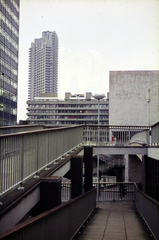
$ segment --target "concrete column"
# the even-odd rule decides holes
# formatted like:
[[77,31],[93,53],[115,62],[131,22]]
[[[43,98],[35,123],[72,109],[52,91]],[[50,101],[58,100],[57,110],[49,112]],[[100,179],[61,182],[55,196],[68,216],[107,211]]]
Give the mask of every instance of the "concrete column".
[[51,177],[45,177],[41,179],[40,188],[40,208],[41,212],[47,211],[48,210],[61,204],[61,177],[53,176],[49,176]]
[[143,155],[142,158],[142,190],[145,194],[146,192],[146,163],[147,155]]
[[72,184],[71,189],[71,198],[74,198],[82,194],[83,175],[83,156],[73,156],[71,159],[71,186]]
[[84,188],[85,192],[86,192],[92,189],[93,173],[93,148],[91,147],[85,147],[84,150],[84,155],[83,159],[85,167],[85,181]]

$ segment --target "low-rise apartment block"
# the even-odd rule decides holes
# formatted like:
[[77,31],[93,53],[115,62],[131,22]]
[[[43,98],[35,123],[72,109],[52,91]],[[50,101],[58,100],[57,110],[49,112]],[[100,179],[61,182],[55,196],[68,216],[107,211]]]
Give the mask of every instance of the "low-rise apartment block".
[[[98,124],[98,101],[92,97],[92,93],[88,93],[84,94],[79,94],[71,95],[71,93],[65,93],[65,99],[60,101],[57,97],[53,97],[53,94],[49,93],[50,94],[42,93],[38,97],[33,100],[27,101],[27,113],[28,117],[27,121],[31,124],[42,124],[65,125],[94,124]],[[105,98],[100,101],[100,124],[105,125],[109,124],[109,98]]]

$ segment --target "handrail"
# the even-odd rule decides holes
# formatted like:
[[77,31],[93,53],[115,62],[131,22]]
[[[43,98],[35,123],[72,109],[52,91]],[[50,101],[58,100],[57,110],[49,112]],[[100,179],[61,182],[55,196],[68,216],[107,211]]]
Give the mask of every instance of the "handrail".
[[55,128],[16,133],[9,134],[5,134],[0,136],[0,165],[1,163],[0,174],[1,177],[0,182],[0,195],[1,195],[9,190],[14,187],[20,185],[20,189],[23,189],[22,183],[27,179],[33,176],[38,177],[38,172],[45,169],[48,169],[50,164],[62,159],[64,155],[68,154],[72,150],[79,146],[83,141],[83,126],[74,126],[72,127]]
[[[159,202],[158,202],[140,190],[139,190],[137,185],[135,182],[135,200],[136,206],[139,212],[146,223],[151,232],[155,238],[155,239],[159,239],[159,230],[158,226],[159,220]],[[146,212],[145,210],[146,208]]]
[[64,204],[58,206],[26,221],[10,229],[0,233],[0,239],[6,239],[8,240],[13,238],[13,235],[15,240],[22,239],[20,240],[26,239],[26,233],[28,239],[37,239],[41,240],[46,239],[50,239],[50,236],[53,236],[54,240],[65,239],[73,239],[73,238],[80,228],[96,207],[96,190],[94,187],[93,189],[69,201]]
[[[0,195],[12,188],[20,184],[20,188],[23,182],[23,181],[35,175],[38,177],[38,172],[44,169],[49,167],[49,165],[62,158],[64,154],[66,154],[80,144],[89,145],[97,145],[98,139],[98,125],[74,125],[76,126],[62,127],[57,127],[34,130],[35,131],[27,131],[15,133],[7,134],[0,135],[0,149],[1,157],[0,161],[1,166],[0,173],[1,177],[0,182]],[[149,128],[148,126],[127,126],[99,125],[100,130],[99,133],[99,145],[107,145],[112,146],[119,145],[126,146],[130,144],[133,137],[134,141],[138,135],[144,136],[144,138],[139,140],[144,142],[144,144],[149,144],[149,140],[145,140],[146,135],[140,133],[148,132]]]
[[[149,133],[149,127],[147,126],[126,126],[108,125],[86,125],[88,126],[84,126],[84,141],[86,145],[92,145],[97,144],[98,140],[98,138],[99,136],[99,145],[114,145],[112,146],[119,145],[128,146],[131,142],[132,137],[134,140],[135,141],[139,134],[140,134],[140,138],[137,138],[137,141],[138,140],[143,141],[144,144],[149,144],[150,140],[149,141],[149,136],[148,131]],[[99,135],[98,135],[98,131],[99,131]]]
[[0,138],[10,137],[10,136],[25,135],[35,133],[46,132],[55,131],[65,129],[69,129],[82,128],[83,130],[83,126],[79,125],[74,125],[76,126],[68,126],[70,127],[61,126],[54,128],[56,127],[42,129],[30,131],[18,132],[14,133],[4,134],[0,135]]

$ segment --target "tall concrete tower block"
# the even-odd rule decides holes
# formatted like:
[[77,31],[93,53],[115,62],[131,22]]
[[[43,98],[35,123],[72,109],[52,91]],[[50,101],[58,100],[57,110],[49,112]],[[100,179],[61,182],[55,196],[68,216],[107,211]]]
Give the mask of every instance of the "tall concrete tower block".
[[58,37],[55,31],[54,32],[46,31],[42,33],[42,38],[34,40],[34,43],[31,43],[31,46],[29,50],[29,55],[28,88],[28,99],[33,100],[34,98],[39,96],[39,93],[53,93],[57,94],[58,92]]

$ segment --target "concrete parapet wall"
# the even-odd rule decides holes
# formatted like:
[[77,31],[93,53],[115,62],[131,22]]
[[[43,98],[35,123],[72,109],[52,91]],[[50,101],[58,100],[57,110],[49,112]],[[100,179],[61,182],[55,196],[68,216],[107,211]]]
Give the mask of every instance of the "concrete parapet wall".
[[1,212],[0,221],[0,232],[4,231],[16,225],[29,211],[33,208],[35,204],[37,204],[40,199],[40,189],[39,185],[28,194],[22,198],[20,198],[22,199],[16,202],[18,203],[14,205],[14,202],[13,205],[15,206],[8,207],[8,210],[6,207],[5,213]]
[[151,133],[152,137],[152,143],[159,143],[159,122],[157,123],[153,126],[152,127]]
[[134,143],[145,144],[149,144],[149,130],[144,130],[146,131],[142,131],[136,134],[130,139],[130,143]]

